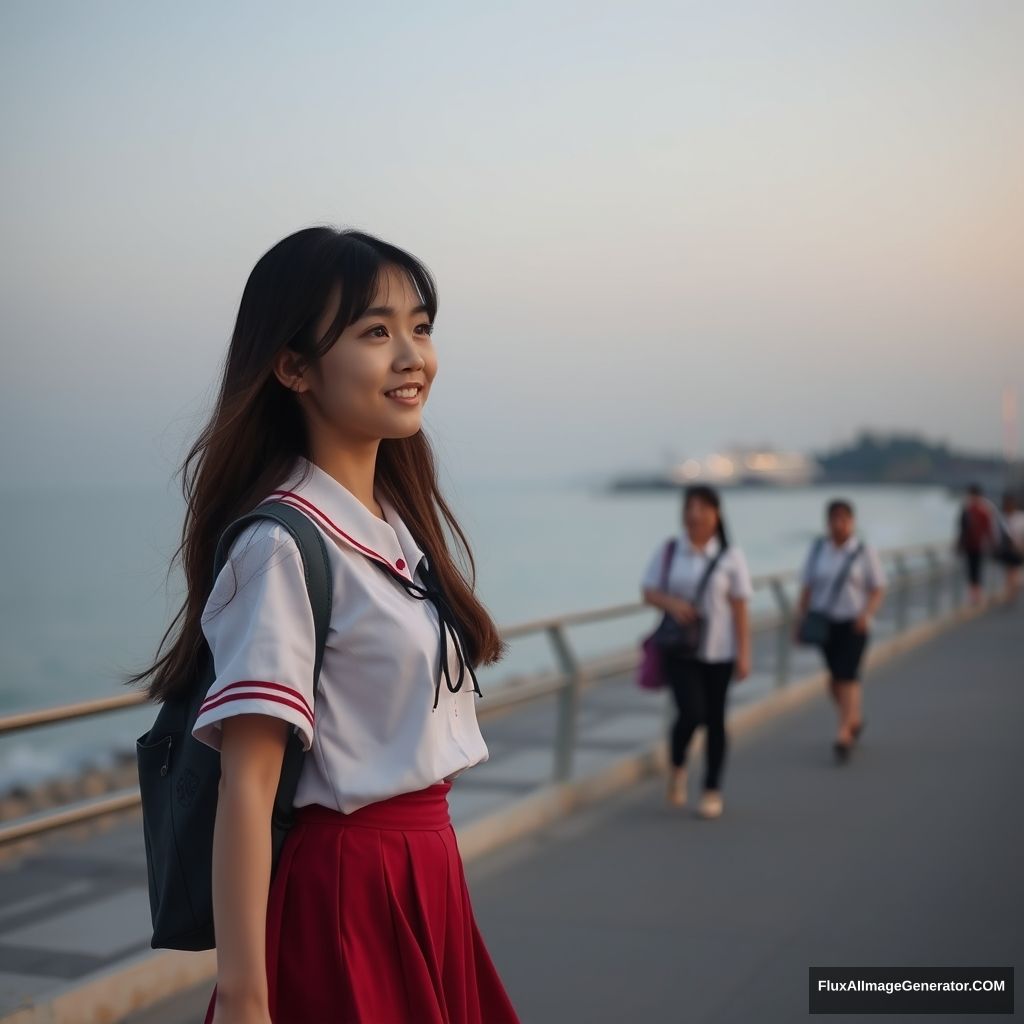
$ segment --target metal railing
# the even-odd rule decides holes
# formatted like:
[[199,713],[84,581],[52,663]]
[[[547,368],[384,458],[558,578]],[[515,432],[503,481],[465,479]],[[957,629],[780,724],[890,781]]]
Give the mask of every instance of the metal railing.
[[[561,782],[572,778],[580,703],[584,691],[596,682],[631,672],[637,664],[638,647],[584,660],[570,639],[570,629],[652,612],[652,608],[641,601],[534,619],[501,630],[503,638],[510,641],[543,634],[550,645],[556,668],[550,672],[517,679],[490,691],[487,700],[478,706],[478,716],[482,722],[524,705],[552,698],[555,702],[556,726],[553,752],[552,782]],[[951,609],[960,606],[963,594],[962,572],[948,545],[929,544],[879,551],[889,575],[888,596],[878,621],[898,633],[916,621],[926,621],[941,615],[944,603]],[[770,596],[771,610],[752,613],[755,669],[770,674],[775,687],[785,686],[792,676],[792,637],[798,580],[796,571],[756,576],[753,580],[755,596]],[[0,826],[0,846],[139,805],[140,797],[137,787],[26,816]],[[131,708],[149,703],[144,693],[136,693],[0,716],[0,737],[26,730]]]

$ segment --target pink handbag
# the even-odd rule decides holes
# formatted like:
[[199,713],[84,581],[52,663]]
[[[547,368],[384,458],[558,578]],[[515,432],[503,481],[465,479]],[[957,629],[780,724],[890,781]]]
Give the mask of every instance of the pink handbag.
[[[662,689],[666,684],[661,652],[655,643],[657,629],[643,639],[641,646],[641,652],[636,674],[636,683],[641,689],[652,690]],[[666,590],[669,567],[678,541],[674,537],[667,542],[663,556],[660,589]]]

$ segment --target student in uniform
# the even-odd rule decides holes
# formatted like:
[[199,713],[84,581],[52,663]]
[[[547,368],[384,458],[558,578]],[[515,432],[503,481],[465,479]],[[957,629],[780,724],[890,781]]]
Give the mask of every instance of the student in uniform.
[[1019,506],[1017,495],[1010,490],[1003,494],[999,526],[1000,540],[994,556],[1004,567],[1005,577],[1005,600],[1010,603],[1016,602],[1020,590],[1020,581],[1021,567],[1024,563],[1024,513]]
[[[472,666],[499,660],[505,643],[448,550],[443,527],[447,523],[473,566],[466,540],[438,489],[434,456],[420,425],[438,362],[431,336],[438,302],[432,276],[413,256],[364,233],[317,227],[290,234],[259,259],[244,290],[213,417],[186,460],[189,515],[182,548],[189,588],[178,642],[154,668],[151,696],[169,695],[206,637],[217,672],[192,735],[220,752],[222,771],[212,860],[218,973],[205,1024],[510,1024],[519,1020],[476,926],[446,798],[454,778],[489,757],[474,711],[479,689]],[[333,606],[319,685],[313,690],[314,625],[297,546],[286,529],[263,519],[237,536],[211,591],[209,581],[218,534],[229,522],[266,500],[281,500],[303,511],[323,533],[333,578]],[[297,788],[295,818],[271,884],[270,817],[288,735],[296,731],[307,753]]]
[[697,811],[702,818],[719,818],[724,806],[721,785],[727,747],[725,715],[729,682],[747,678],[752,663],[748,607],[753,588],[742,549],[729,544],[718,493],[711,487],[696,484],[684,491],[683,533],[675,538],[675,548],[666,567],[666,540],[653,552],[641,583],[643,601],[668,613],[681,624],[702,618],[699,643],[695,652],[663,651],[663,661],[677,711],[670,733],[670,766],[667,799],[672,806],[681,807],[687,803],[686,752],[696,727],[704,723],[706,743],[703,788]]
[[833,747],[839,761],[847,760],[854,743],[864,729],[860,675],[861,662],[870,636],[871,624],[883,600],[887,581],[880,559],[874,547],[859,539],[855,533],[855,516],[852,502],[836,498],[826,508],[827,535],[815,541],[807,557],[802,574],[802,587],[796,614],[798,639],[800,623],[809,611],[820,613],[828,619],[828,635],[821,649],[830,675],[830,694],[837,707],[839,724]]

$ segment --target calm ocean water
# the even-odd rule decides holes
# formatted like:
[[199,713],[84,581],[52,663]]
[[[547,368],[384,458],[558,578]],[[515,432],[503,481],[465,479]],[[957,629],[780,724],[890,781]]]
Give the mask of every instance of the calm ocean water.
[[[125,692],[118,674],[140,667],[151,655],[181,600],[178,575],[166,576],[181,521],[181,498],[171,490],[100,489],[6,492],[4,573],[0,580],[0,711],[6,712]],[[680,498],[674,493],[608,493],[594,486],[502,482],[458,485],[447,494],[474,548],[479,593],[501,626],[544,615],[630,601],[638,598],[638,579],[656,543],[679,526]],[[833,490],[812,488],[788,491],[745,490],[725,493],[725,510],[733,541],[744,548],[754,574],[798,567],[811,538],[820,530],[823,504]],[[0,790],[17,781],[30,781],[134,745],[156,713],[144,708],[89,722],[26,733],[0,742]],[[882,548],[950,538],[956,510],[955,499],[940,488],[848,487],[842,491],[856,502],[861,533]],[[653,619],[647,614],[573,634],[582,653],[590,654],[631,644]],[[482,688],[509,675],[552,666],[550,654],[543,640],[514,642],[507,660],[479,674]]]

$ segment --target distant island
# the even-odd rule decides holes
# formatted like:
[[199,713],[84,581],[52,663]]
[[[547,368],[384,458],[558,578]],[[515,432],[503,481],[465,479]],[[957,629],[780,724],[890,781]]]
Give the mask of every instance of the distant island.
[[872,483],[938,485],[961,488],[976,481],[989,489],[998,489],[1008,483],[1008,467],[1005,459],[997,455],[957,452],[945,443],[932,443],[915,434],[878,434],[864,430],[853,443],[814,456],[821,469],[819,480],[824,483]]
[[661,471],[619,476],[609,483],[612,490],[676,489],[694,483],[707,483],[719,487],[792,487],[816,484],[853,484],[930,485],[961,489],[976,481],[990,492],[1022,484],[1019,465],[1015,476],[1004,457],[955,451],[946,442],[931,442],[916,434],[863,432],[852,442],[821,453],[811,454],[767,448],[736,448],[710,454],[702,458],[690,457]]

